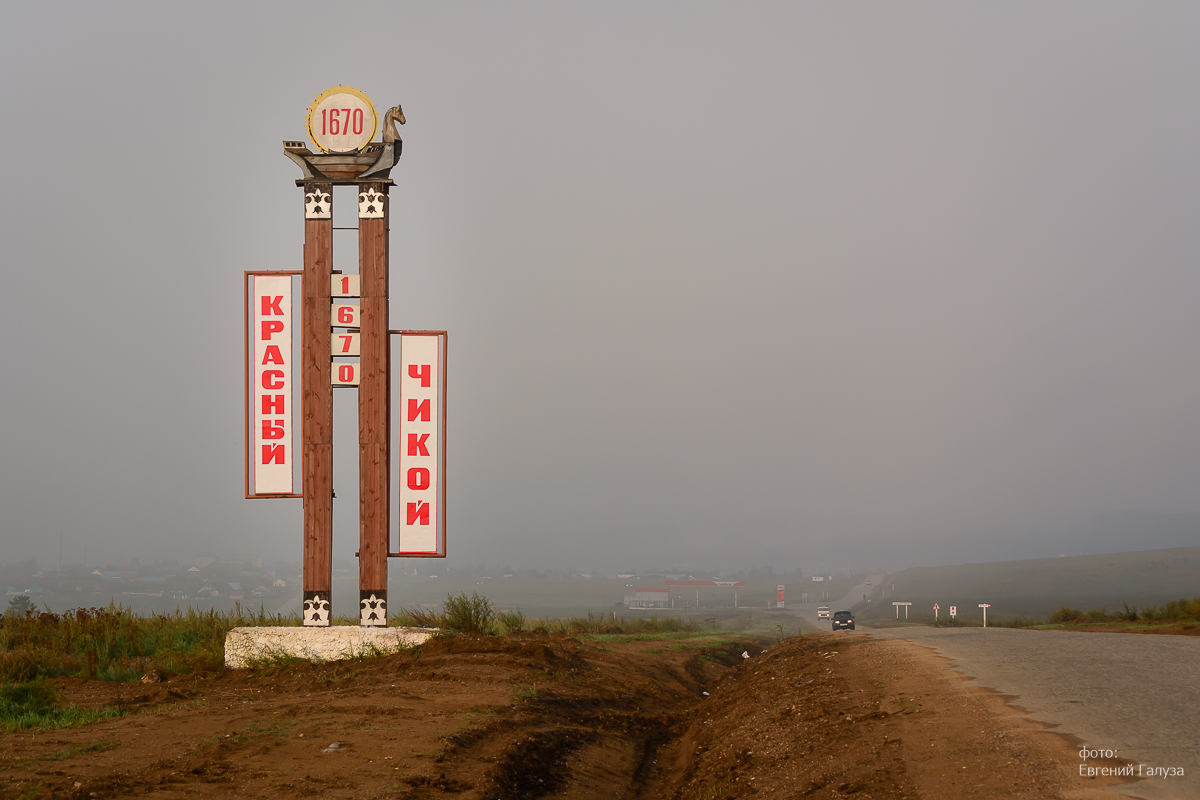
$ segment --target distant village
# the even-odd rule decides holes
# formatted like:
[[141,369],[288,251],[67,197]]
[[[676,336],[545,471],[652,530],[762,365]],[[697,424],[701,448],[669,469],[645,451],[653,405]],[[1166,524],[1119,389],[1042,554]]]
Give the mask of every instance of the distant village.
[[[127,564],[44,566],[33,560],[0,566],[0,586],[4,586],[6,609],[61,612],[75,608],[105,607],[112,603],[140,613],[188,607],[228,610],[239,604],[252,610],[288,614],[301,598],[301,566],[299,562],[268,562],[256,555],[202,555],[187,561],[156,561],[145,565],[135,558]],[[464,564],[393,562],[390,579],[424,581],[441,579],[516,580],[577,580],[604,579],[637,580],[639,589],[623,598],[626,608],[659,608],[669,606],[665,586],[677,584],[727,586],[735,604],[737,589],[747,581],[821,581],[825,576],[806,577],[798,570],[779,573],[768,567],[722,573],[718,579],[716,571],[658,568],[611,573],[570,569],[527,569]],[[334,575],[353,576],[356,565],[349,561],[335,566]]]
[[243,603],[276,598],[281,601],[300,592],[299,564],[266,563],[258,556],[199,556],[188,562],[158,562],[144,566],[134,559],[128,565],[41,567],[36,561],[0,566],[0,582],[5,588],[6,603],[14,597],[28,597],[36,609],[60,612],[68,608],[107,606],[111,602],[128,606],[140,606],[139,599],[178,601],[202,600],[204,606]]

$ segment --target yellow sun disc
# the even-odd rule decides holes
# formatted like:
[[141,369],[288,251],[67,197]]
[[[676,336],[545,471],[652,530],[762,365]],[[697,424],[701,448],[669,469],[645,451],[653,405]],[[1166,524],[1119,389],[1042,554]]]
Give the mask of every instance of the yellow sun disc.
[[306,121],[309,137],[316,148],[325,153],[349,153],[359,151],[372,141],[378,128],[378,116],[372,100],[359,89],[341,85],[333,87],[318,95],[309,108]]

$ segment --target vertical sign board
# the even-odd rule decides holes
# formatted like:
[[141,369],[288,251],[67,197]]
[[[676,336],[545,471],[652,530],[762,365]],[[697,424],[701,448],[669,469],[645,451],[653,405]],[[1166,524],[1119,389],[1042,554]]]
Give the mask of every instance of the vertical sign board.
[[785,607],[785,585],[777,585],[777,607],[781,608]]
[[292,410],[293,388],[292,349],[292,275],[267,275],[257,274],[252,276],[251,310],[252,368],[251,408],[253,440],[251,455],[253,462],[253,492],[254,496],[271,495],[289,495],[293,493],[293,467],[296,456]]
[[445,334],[441,332],[401,332],[398,358],[400,394],[398,406],[399,500],[397,512],[399,535],[398,556],[427,556],[440,557],[445,555]]

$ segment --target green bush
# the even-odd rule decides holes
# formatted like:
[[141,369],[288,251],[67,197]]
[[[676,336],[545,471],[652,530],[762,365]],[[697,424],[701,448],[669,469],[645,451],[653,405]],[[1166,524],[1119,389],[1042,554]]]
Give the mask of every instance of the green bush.
[[461,633],[488,635],[492,633],[497,612],[490,600],[473,592],[469,599],[464,592],[456,596],[448,595],[444,605],[445,626]]
[[1200,598],[1192,598],[1191,600],[1183,599],[1171,601],[1156,608],[1145,609],[1140,613],[1143,619],[1155,621],[1200,621]]
[[507,633],[519,632],[525,628],[526,620],[524,613],[519,609],[515,609],[510,611],[497,612],[497,620]]
[[1074,609],[1067,606],[1063,606],[1050,615],[1049,620],[1052,623],[1064,623],[1082,621],[1086,619],[1085,613],[1077,609]]

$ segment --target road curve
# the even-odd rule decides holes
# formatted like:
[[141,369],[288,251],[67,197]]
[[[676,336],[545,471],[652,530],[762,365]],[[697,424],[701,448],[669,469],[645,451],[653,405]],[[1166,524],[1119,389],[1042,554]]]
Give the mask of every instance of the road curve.
[[974,679],[974,683],[1017,698],[1013,702],[1037,720],[1080,739],[1088,748],[1116,750],[1119,761],[1150,767],[1183,768],[1183,777],[1152,778],[1120,787],[1120,793],[1155,800],[1166,798],[1200,799],[1200,637],[1026,630],[1001,628],[932,628],[924,626],[868,630],[875,637],[904,639],[929,648],[949,659],[957,670]]
[[[884,574],[863,576],[863,581],[849,590],[843,597],[831,600],[816,601],[809,603],[788,603],[787,608],[801,620],[803,629],[810,630],[827,631],[831,630],[830,619],[817,619],[817,608],[821,605],[828,605],[831,613],[848,609],[864,596],[869,595],[873,587],[870,582],[875,586],[883,579]],[[804,585],[811,595],[820,591],[820,584],[813,584],[812,588]],[[796,590],[790,590],[795,594]]]

